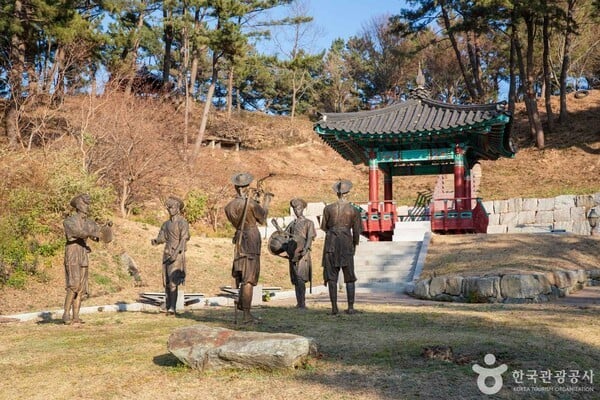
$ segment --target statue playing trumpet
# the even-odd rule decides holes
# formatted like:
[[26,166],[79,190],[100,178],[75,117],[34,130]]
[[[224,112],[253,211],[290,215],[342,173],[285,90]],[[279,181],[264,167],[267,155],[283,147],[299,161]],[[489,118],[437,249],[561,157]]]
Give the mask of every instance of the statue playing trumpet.
[[272,176],[272,174],[258,180],[256,189],[250,187],[254,177],[248,173],[237,173],[231,179],[236,191],[236,197],[226,205],[224,211],[229,221],[236,229],[233,239],[235,247],[234,258],[232,268],[232,275],[239,290],[239,295],[236,307],[243,312],[243,323],[247,324],[259,322],[250,312],[253,294],[253,289],[258,283],[260,271],[261,237],[258,226],[266,223],[270,203],[274,195],[266,191],[261,187],[264,180]]

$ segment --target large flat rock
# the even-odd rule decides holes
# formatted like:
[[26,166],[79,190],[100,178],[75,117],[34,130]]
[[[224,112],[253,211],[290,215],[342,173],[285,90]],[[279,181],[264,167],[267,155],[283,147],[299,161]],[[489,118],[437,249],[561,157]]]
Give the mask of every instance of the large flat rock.
[[317,352],[317,347],[314,339],[286,333],[270,333],[250,331],[237,331],[219,327],[212,327],[202,324],[179,329],[172,333],[168,340],[168,350],[185,364],[194,369],[202,371],[228,369],[253,369],[257,368],[269,370],[284,369],[293,369],[300,365],[304,360]]

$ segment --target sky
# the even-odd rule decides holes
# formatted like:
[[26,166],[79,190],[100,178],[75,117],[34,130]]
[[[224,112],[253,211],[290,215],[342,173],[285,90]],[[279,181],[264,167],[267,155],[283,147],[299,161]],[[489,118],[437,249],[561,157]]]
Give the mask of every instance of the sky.
[[328,49],[332,41],[337,38],[347,39],[352,36],[358,36],[362,31],[364,26],[369,24],[374,18],[397,14],[401,9],[406,7],[404,0],[312,0],[309,4],[309,9],[310,15],[314,17],[314,23],[322,29],[322,33],[317,42],[318,50],[323,50]]
[[[397,14],[401,9],[406,7],[406,2],[402,0],[300,0],[306,7],[306,13],[314,18],[312,27],[316,34],[307,47],[311,47],[312,52],[316,53],[328,49],[335,38],[347,39],[352,36],[359,36],[364,26],[368,24],[375,18]],[[277,53],[276,43],[263,43],[259,46]],[[287,9],[280,7],[274,11],[277,16],[285,15]],[[285,42],[285,38],[279,40]]]

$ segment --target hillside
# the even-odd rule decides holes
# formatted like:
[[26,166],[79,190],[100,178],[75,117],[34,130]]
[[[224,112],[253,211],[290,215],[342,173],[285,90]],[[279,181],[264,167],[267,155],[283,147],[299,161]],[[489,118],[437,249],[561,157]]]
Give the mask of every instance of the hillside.
[[[2,152],[0,175],[3,185],[0,195],[3,199],[22,185],[44,184],[40,177],[41,172],[54,168],[53,164],[64,151],[77,161],[78,149],[74,127],[83,127],[96,136],[113,132],[121,135],[125,125],[131,129],[130,135],[139,134],[147,146],[159,147],[154,150],[145,148],[145,157],[155,157],[157,169],[139,190],[146,196],[139,213],[123,219],[114,211],[115,241],[108,245],[93,244],[90,284],[91,298],[84,301],[84,305],[135,301],[140,291],[160,291],[160,249],[149,245],[166,215],[159,200],[170,193],[184,197],[193,188],[210,193],[216,211],[218,231],[214,232],[206,222],[196,223],[189,249],[189,275],[186,291],[214,295],[219,292],[219,286],[232,284],[229,272],[233,248],[229,239],[215,236],[228,235],[220,209],[234,193],[229,180],[234,172],[247,171],[258,177],[276,174],[265,182],[266,189],[276,194],[270,215],[277,216],[288,213],[288,200],[299,195],[309,201],[332,201],[335,197],[330,184],[338,178],[350,179],[355,185],[350,199],[360,203],[368,198],[367,167],[352,165],[319,140],[312,130],[312,123],[304,118],[291,122],[285,118],[250,114],[235,115],[231,121],[216,112],[210,122],[208,135],[218,136],[219,132],[242,139],[243,150],[235,151],[203,147],[195,165],[186,165],[177,154],[181,147],[182,113],[176,105],[155,103],[151,100],[138,99],[127,104],[99,99],[92,112],[86,114],[85,99],[70,99],[62,108],[52,111],[51,133],[43,137],[48,142],[27,152]],[[525,114],[520,108],[515,118],[514,135],[520,149],[515,158],[482,163],[481,194],[485,200],[519,197],[547,197],[567,193],[591,193],[600,191],[600,93],[592,90],[587,98],[578,99],[568,96],[571,122],[546,135],[547,147],[543,152],[532,148],[527,136]],[[64,294],[64,279],[61,253],[42,264],[36,276],[30,277],[23,289],[4,287],[0,289],[0,314],[61,307]],[[411,204],[420,190],[433,189],[436,177],[397,177],[394,182],[395,198],[399,204]],[[265,284],[290,288],[285,260],[270,255],[264,250],[262,280]],[[145,286],[138,287],[118,260],[123,251],[132,256],[138,264]],[[454,245],[452,237],[432,241],[435,254],[442,254]],[[320,242],[315,247],[315,285],[320,283]],[[110,119],[115,115],[127,121],[122,127]],[[195,134],[198,113],[193,113],[191,125]],[[55,230],[60,228],[61,220],[49,221]],[[593,253],[588,252],[586,263],[593,263]],[[38,117],[44,119],[42,109],[37,109]]]

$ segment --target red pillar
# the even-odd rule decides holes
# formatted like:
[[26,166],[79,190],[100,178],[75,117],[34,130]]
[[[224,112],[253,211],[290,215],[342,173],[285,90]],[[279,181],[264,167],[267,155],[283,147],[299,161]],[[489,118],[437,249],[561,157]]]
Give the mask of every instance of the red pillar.
[[392,178],[391,168],[384,173],[384,212],[387,213],[391,213],[393,209],[393,203],[392,205],[393,197],[393,182]]
[[472,188],[471,171],[469,167],[465,165],[465,173],[464,192],[464,196],[469,198],[469,199],[466,203],[464,208],[468,210],[472,209],[474,205],[471,199],[472,197]]
[[[465,176],[464,155],[464,151],[458,144],[455,146],[454,163],[454,195],[455,199],[465,197]],[[464,209],[463,202],[465,201],[456,201],[456,209],[460,210]]]
[[[378,241],[379,239],[378,229],[379,225],[379,210],[378,206],[379,200],[378,201],[379,183],[379,170],[374,151],[370,153],[369,168],[369,209],[367,214],[368,218],[367,224],[369,231],[369,241]],[[371,219],[373,215],[375,215],[375,219]]]

